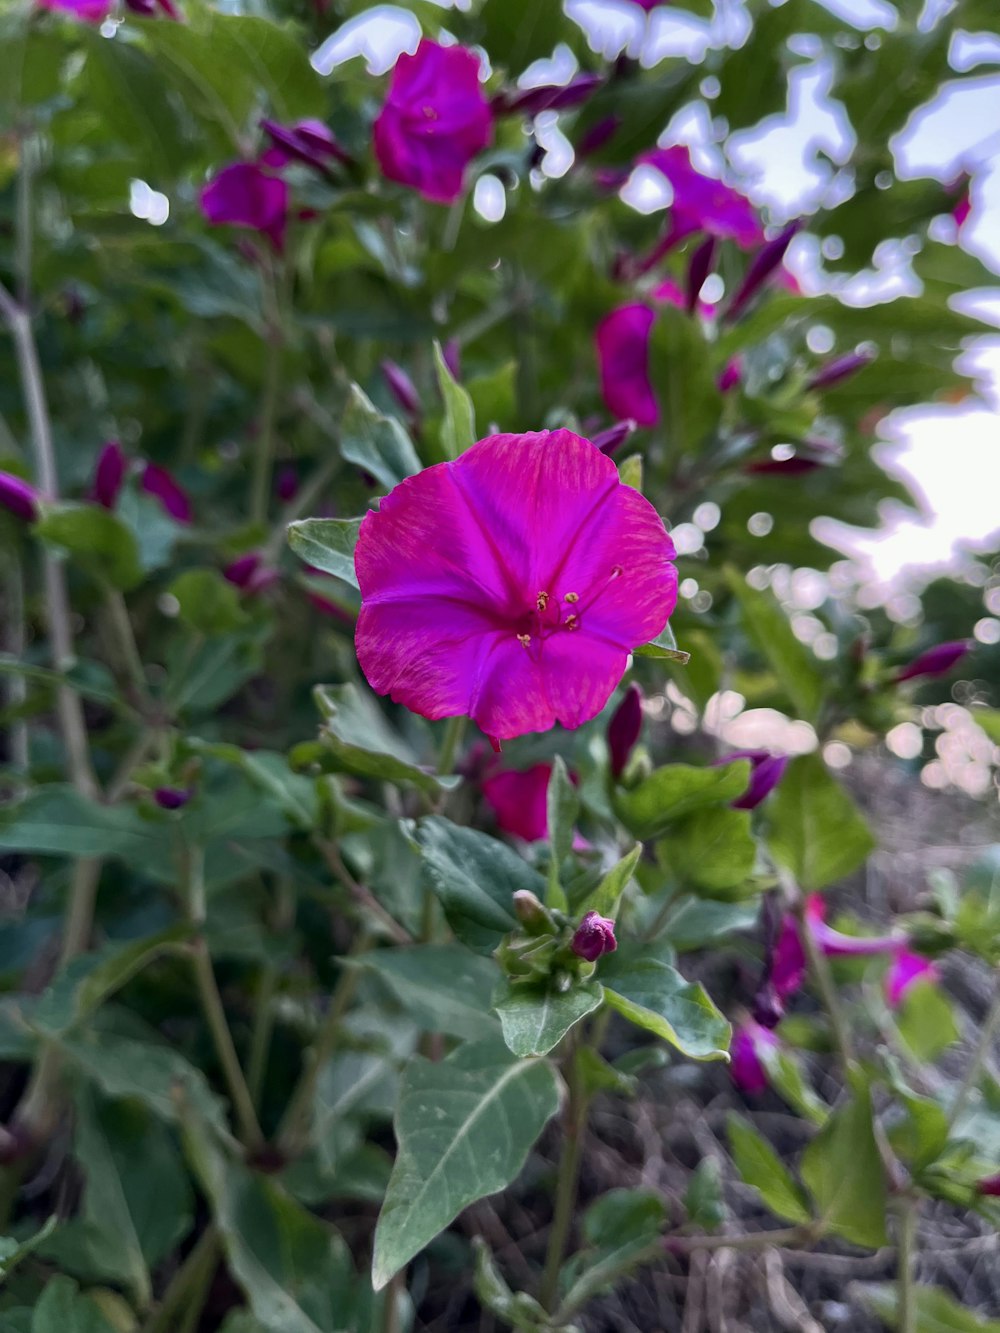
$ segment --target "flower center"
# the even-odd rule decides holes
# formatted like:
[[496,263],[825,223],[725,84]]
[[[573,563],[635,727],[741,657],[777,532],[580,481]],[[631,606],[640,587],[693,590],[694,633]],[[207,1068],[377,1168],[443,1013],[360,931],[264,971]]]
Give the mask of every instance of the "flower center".
[[515,624],[515,633],[518,641],[525,649],[537,651],[545,640],[560,632],[574,633],[581,629],[583,615],[603,593],[610,583],[624,573],[622,566],[614,565],[606,579],[586,600],[582,601],[579,593],[571,590],[558,595],[544,589],[537,591],[534,607],[523,614]]

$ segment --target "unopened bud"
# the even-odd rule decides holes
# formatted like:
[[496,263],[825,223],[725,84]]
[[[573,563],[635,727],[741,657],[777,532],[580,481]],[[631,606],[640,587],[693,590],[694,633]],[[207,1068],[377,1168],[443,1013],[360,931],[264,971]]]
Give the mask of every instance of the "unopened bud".
[[614,921],[602,917],[595,911],[590,911],[585,915],[575,931],[571,941],[571,949],[579,957],[589,962],[594,962],[604,954],[615,951],[618,947],[614,932]]
[[158,787],[153,794],[153,798],[157,805],[164,810],[173,811],[179,810],[189,802],[193,794],[192,790],[172,787]]
[[634,419],[627,418],[600,432],[593,437],[591,443],[603,453],[610,456],[634,433],[637,424]]
[[513,908],[515,916],[529,934],[539,935],[551,932],[555,927],[550,915],[536,895],[531,890],[518,890],[513,893]]
[[799,222],[793,222],[780,233],[778,237],[764,244],[751,261],[744,278],[726,313],[726,318],[732,320],[740,315],[752,298],[780,265],[791,242],[801,225]]
[[404,369],[392,360],[387,358],[382,360],[380,368],[388,388],[402,409],[410,416],[419,417],[421,413],[421,400],[411,379]]
[[898,671],[892,680],[896,684],[919,677],[935,678],[947,674],[968,651],[972,645],[969,640],[947,641],[928,649]]
[[39,517],[38,493],[32,485],[23,479],[11,473],[0,472],[0,507],[5,508],[16,517],[28,523],[34,523]]
[[827,389],[849,378],[868,365],[874,359],[873,354],[865,352],[853,352],[834,359],[821,366],[807,381],[806,388],[811,391]]
[[93,500],[104,508],[111,510],[115,507],[124,479],[126,470],[126,459],[118,441],[109,441],[103,446],[96,465],[91,495]]
[[617,779],[623,773],[633,749],[639,738],[642,724],[642,691],[634,681],[628,688],[621,702],[609,722],[607,736],[610,754],[610,764],[612,775]]

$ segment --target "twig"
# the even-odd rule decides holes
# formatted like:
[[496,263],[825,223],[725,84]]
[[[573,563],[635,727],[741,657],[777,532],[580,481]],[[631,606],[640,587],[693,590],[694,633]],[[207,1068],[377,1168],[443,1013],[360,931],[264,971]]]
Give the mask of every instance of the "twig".
[[550,1312],[554,1309],[558,1288],[558,1282],[576,1204],[580,1168],[588,1105],[588,1099],[580,1078],[576,1061],[576,1043],[571,1035],[568,1043],[569,1049],[563,1066],[569,1094],[564,1119],[564,1141],[559,1167],[554,1212],[540,1291],[541,1304]]
[[368,888],[357,881],[345,864],[335,843],[326,839],[316,838],[315,843],[336,878],[342,883],[356,903],[376,918],[396,944],[413,944],[413,936],[381,905]]

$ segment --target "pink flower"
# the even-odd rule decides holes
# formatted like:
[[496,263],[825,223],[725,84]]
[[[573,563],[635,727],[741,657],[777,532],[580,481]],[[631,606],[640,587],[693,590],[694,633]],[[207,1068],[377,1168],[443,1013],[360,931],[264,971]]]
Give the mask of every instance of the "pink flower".
[[0,508],[5,509],[19,519],[29,523],[35,522],[39,516],[38,493],[32,485],[20,477],[6,472],[0,472]]
[[167,470],[153,463],[146,463],[141,478],[141,489],[158,499],[164,510],[179,523],[188,524],[192,521],[192,511],[190,501],[186,493]]
[[240,162],[229,165],[218,172],[201,190],[200,203],[203,215],[211,225],[230,225],[255,230],[268,237],[275,249],[280,251],[283,245],[289,195],[288,186],[283,180],[268,173],[255,163]]
[[943,642],[925,651],[899,670],[893,678],[893,683],[901,683],[908,680],[921,677],[935,678],[947,674],[970,649],[971,643],[967,640]]
[[759,1095],[766,1091],[770,1083],[766,1065],[769,1056],[781,1047],[780,1039],[770,1031],[748,1017],[736,1028],[730,1048],[730,1073],[734,1082],[743,1092],[753,1095]]
[[641,155],[638,161],[652,166],[661,172],[672,186],[674,197],[671,207],[669,236],[672,246],[692,233],[700,231],[720,239],[731,239],[742,248],[749,249],[763,241],[763,232],[755,210],[749,200],[722,181],[702,174],[692,165],[689,148],[679,145],[665,149],[654,149]]
[[601,320],[595,334],[602,393],[608,409],[618,417],[631,418],[642,426],[654,426],[659,422],[660,411],[650,378],[649,367],[650,337],[656,314],[648,305],[637,303],[620,307],[612,311]]
[[547,809],[547,790],[553,766],[542,763],[521,772],[512,770],[497,772],[482,783],[483,794],[495,813],[497,824],[500,829],[527,842],[541,841],[548,837]]
[[375,122],[373,132],[375,154],[385,177],[413,188],[432,202],[451,204],[462,194],[468,162],[493,141],[493,117],[480,83],[480,62],[473,52],[461,46],[446,47],[423,38],[414,54],[401,54],[394,69],[386,101]]
[[620,777],[626,767],[632,751],[640,736],[642,725],[642,692],[638,684],[633,682],[628,688],[620,704],[613,714],[608,726],[607,737],[609,749],[611,774],[616,778]]
[[126,471],[126,459],[118,441],[109,441],[103,447],[97,461],[91,493],[91,498],[100,505],[109,510],[114,508],[123,483]]
[[977,1182],[975,1188],[977,1193],[982,1196],[989,1197],[1000,1197],[1000,1172],[992,1176],[982,1179]]
[[616,951],[618,947],[614,932],[614,921],[600,916],[596,911],[589,911],[583,918],[573,935],[570,947],[577,956],[589,962],[594,962],[605,953]]
[[674,549],[654,508],[636,490],[621,484],[615,464],[586,440],[566,430],[484,438],[455,460],[433,466],[401,482],[362,523],[354,561],[363,600],[355,637],[359,663],[372,688],[430,719],[469,714],[489,737],[501,740],[561,724],[572,729],[597,716],[621,678],[630,652],[661,632],[677,600]]
[[108,17],[112,8],[113,0],[36,0],[37,7],[46,10],[71,14],[83,22],[101,25]]
[[885,993],[888,1004],[893,1008],[899,1007],[912,984],[922,980],[936,984],[940,975],[937,966],[930,960],[911,951],[904,945],[896,950],[885,978]]
[[733,809],[753,810],[766,798],[778,783],[783,775],[788,762],[788,756],[774,755],[767,751],[755,750],[742,750],[728,754],[717,762],[728,763],[743,759],[751,761],[751,769],[748,787],[740,797],[731,802]]

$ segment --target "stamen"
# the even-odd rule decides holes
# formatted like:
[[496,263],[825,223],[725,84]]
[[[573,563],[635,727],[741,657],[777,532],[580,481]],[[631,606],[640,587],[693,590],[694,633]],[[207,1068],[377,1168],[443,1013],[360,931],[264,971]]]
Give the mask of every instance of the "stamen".
[[563,623],[563,627],[568,631],[573,631],[579,629],[579,621],[577,615],[573,614],[568,615]]
[[610,578],[614,579],[621,576],[623,573],[623,567],[619,565],[616,565],[612,567]]
[[579,594],[575,592],[567,592],[564,597],[564,600],[568,603],[573,604],[579,601]]
[[528,648],[531,642],[531,635],[526,633],[516,635],[518,641],[523,647]]
[[536,605],[538,611],[545,611],[551,595],[545,591],[541,591],[537,594]]

